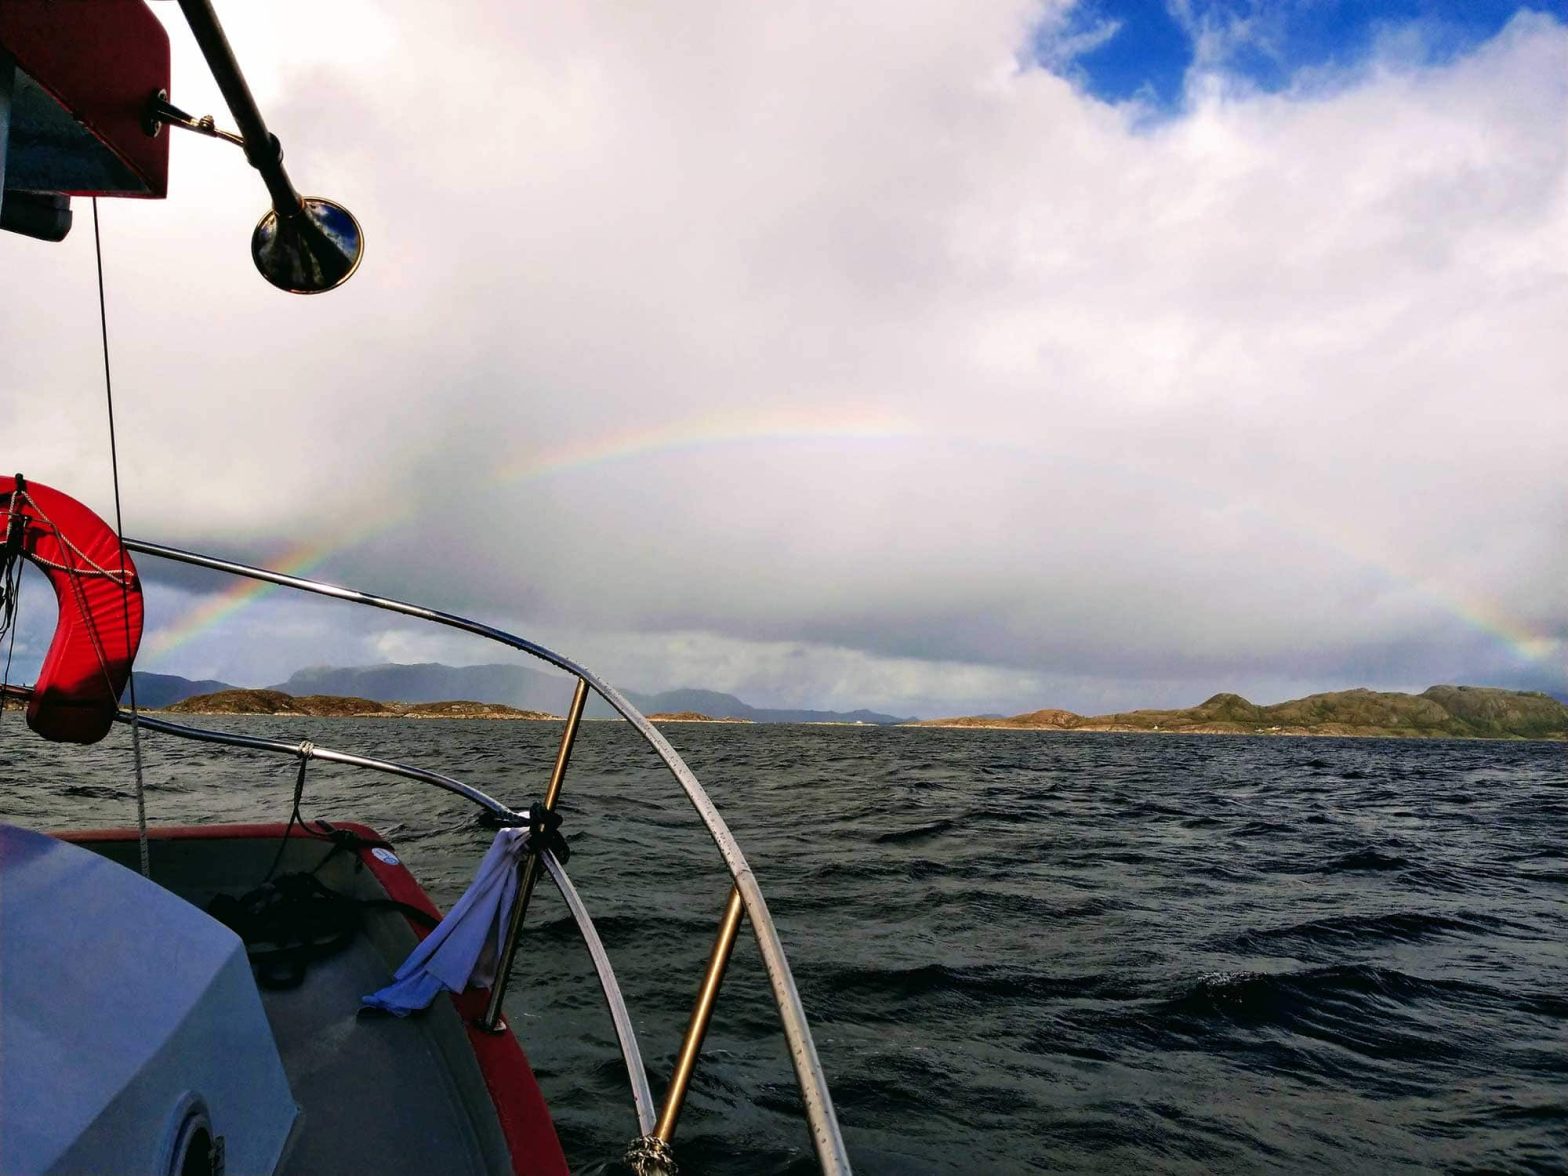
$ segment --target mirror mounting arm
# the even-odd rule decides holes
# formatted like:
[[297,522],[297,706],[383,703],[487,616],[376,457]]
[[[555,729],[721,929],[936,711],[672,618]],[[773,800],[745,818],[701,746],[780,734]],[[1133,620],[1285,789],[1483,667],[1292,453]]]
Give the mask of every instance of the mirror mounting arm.
[[363,232],[350,212],[329,200],[302,197],[287,177],[280,142],[268,130],[209,0],[179,0],[180,7],[238,128],[238,133],[219,131],[210,115],[197,119],[172,106],[162,92],[152,99],[146,119],[148,134],[156,134],[166,123],[242,146],[248,163],[259,172],[271,196],[272,208],[261,218],[252,234],[252,257],[260,273],[273,285],[288,292],[306,294],[333,290],[355,273],[363,253]]
[[147,133],[155,137],[165,125],[176,127],[234,144],[244,150],[247,146],[243,137],[238,134],[217,128],[213,115],[206,115],[196,118],[170,103],[166,91],[161,90],[150,99],[145,124]]

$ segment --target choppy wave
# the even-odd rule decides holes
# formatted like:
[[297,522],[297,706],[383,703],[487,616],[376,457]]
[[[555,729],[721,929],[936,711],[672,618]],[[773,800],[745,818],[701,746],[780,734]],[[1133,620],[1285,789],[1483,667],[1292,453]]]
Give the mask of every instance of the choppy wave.
[[902,844],[922,842],[934,839],[955,829],[957,825],[956,819],[940,819],[909,828],[893,830],[876,835],[873,840],[881,844]]
[[1246,930],[1223,938],[1221,944],[1226,950],[1266,954],[1276,949],[1366,946],[1387,943],[1410,943],[1430,936],[1447,935],[1485,936],[1506,929],[1507,921],[1475,912],[1462,912],[1450,915],[1409,911],[1394,911],[1380,914],[1336,915],[1280,926]]
[[1458,981],[1429,979],[1374,965],[1338,965],[1287,972],[1217,972],[1205,974],[1159,1006],[1159,1012],[1171,1018],[1218,1018],[1241,1022],[1286,1024],[1336,1003],[1343,1010],[1372,1007],[1379,1000],[1401,1004],[1484,990]]
[[1412,864],[1407,858],[1394,854],[1383,852],[1374,847],[1364,847],[1333,859],[1322,867],[1324,872],[1363,870],[1377,871],[1382,870],[1398,870],[1407,868]]
[[[1568,999],[1562,988],[1568,868],[1561,747],[1521,744],[1121,736],[693,725],[670,731],[741,839],[780,926],[860,1173],[874,1174],[1057,1171],[1562,1171],[1568,1151]],[[662,1088],[729,885],[685,802],[616,724],[591,724],[577,746],[563,798],[575,881],[595,915],[632,1007],[655,1089]],[[540,1075],[575,1170],[606,1173],[633,1131],[626,1087],[587,956],[554,896],[536,897],[511,1016]],[[788,1062],[755,953],[743,945],[727,980],[677,1143],[688,1169],[732,1176],[813,1171]],[[443,768],[519,803],[536,791],[554,753],[553,732],[527,724],[262,720],[262,731]],[[363,820],[383,830],[441,904],[460,893],[489,837],[454,798],[325,768],[311,771],[307,813]],[[83,757],[11,736],[0,745],[12,783],[0,811],[32,825],[130,824],[128,753],[120,734]],[[145,736],[154,821],[284,818],[294,766],[238,757]]]

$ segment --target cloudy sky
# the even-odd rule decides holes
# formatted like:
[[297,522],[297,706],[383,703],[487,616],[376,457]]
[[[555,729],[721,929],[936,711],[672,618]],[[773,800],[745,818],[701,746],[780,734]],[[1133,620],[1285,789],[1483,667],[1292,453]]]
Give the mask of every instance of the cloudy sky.
[[[300,189],[343,200],[366,226],[368,258],[348,287],[320,298],[288,298],[256,277],[246,245],[265,193],[237,150],[189,135],[175,140],[169,200],[101,204],[127,531],[464,611],[546,641],[634,690],[703,685],[764,705],[875,708],[905,715],[1192,704],[1223,688],[1263,702],[1355,685],[1411,690],[1446,681],[1568,691],[1568,3],[1469,2],[868,0],[856,4],[312,2],[218,6]],[[0,238],[0,267],[14,293],[0,313],[0,418],[12,467],[111,511],[89,205],[77,201],[77,228],[62,246]],[[260,686],[307,664],[505,660],[487,646],[277,594],[237,600],[219,580],[145,563],[150,626],[139,668]],[[229,121],[173,5],[155,5],[174,37],[175,102]],[[52,622],[41,579],[29,582],[14,677],[26,675]]]

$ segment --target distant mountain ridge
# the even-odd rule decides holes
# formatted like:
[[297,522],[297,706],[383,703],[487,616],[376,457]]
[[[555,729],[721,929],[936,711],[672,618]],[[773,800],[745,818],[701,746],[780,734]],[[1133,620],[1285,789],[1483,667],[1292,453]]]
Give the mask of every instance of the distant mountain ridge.
[[[192,680],[174,675],[135,671],[133,677],[137,705],[141,708],[154,709],[163,709],[194,695],[214,693],[235,688],[229,684],[215,680]],[[131,702],[128,689],[122,700],[127,705]]]
[[[1012,716],[984,715],[914,721],[864,709],[847,712],[753,707],[730,694],[694,688],[653,693],[626,692],[642,713],[695,713],[717,719],[743,719],[758,723],[829,723],[1018,729],[1409,736],[1419,737],[1568,739],[1568,705],[1550,695],[1485,687],[1441,685],[1417,695],[1361,689],[1323,693],[1272,705],[1257,705],[1233,693],[1219,693],[1195,708],[1132,711],[1092,717],[1054,708]],[[386,663],[368,667],[309,667],[270,689],[298,697],[324,696],[408,705],[467,700],[557,715],[565,714],[571,694],[570,678],[563,674],[504,664],[453,667],[440,663]],[[148,709],[164,709],[191,697],[238,689],[229,683],[136,671],[137,704]],[[610,717],[614,712],[595,696],[587,712],[590,717]]]
[[1219,693],[1193,709],[1143,710],[1088,717],[1051,708],[1004,718],[976,716],[920,721],[916,726],[1082,731],[1152,731],[1197,734],[1252,734],[1531,739],[1568,739],[1568,706],[1546,694],[1484,687],[1439,685],[1415,695],[1357,689],[1319,694],[1263,707],[1232,693]]
[[564,714],[571,698],[572,684],[565,675],[508,664],[451,666],[440,663],[384,663],[376,665],[353,667],[312,666],[295,672],[284,682],[266,688],[297,696],[324,695],[359,697],[379,701],[417,703],[459,699],[478,699],[524,709]]
[[[564,715],[570,701],[573,681],[564,674],[507,664],[452,666],[441,663],[385,663],[358,667],[310,667],[296,672],[285,681],[264,689],[296,697],[329,696],[389,703],[430,703],[458,699],[475,699],[525,710]],[[830,723],[892,725],[910,721],[905,718],[862,709],[849,712],[753,707],[732,695],[703,689],[678,689],[656,693],[624,692],[643,714],[693,712],[719,719],[745,719],[757,723]],[[238,689],[228,683],[210,680],[197,682],[171,675],[136,672],[137,704],[150,709],[166,708],[192,697]],[[595,695],[586,712],[589,717],[610,718],[615,712]]]
[[[383,701],[422,702],[456,698],[485,699],[521,708],[565,714],[573,688],[567,675],[506,664],[491,664],[456,667],[440,663],[386,664],[364,667],[314,667],[296,672],[285,682],[268,688],[296,695],[348,695]],[[701,689],[687,688],[654,693],[626,691],[627,697],[643,712],[696,712],[715,718],[749,719],[758,723],[822,722],[891,725],[909,720],[863,709],[847,712],[753,707],[730,694]],[[586,711],[589,717],[611,717],[615,712],[596,697]]]
[[800,709],[760,708],[750,706],[732,695],[707,690],[687,688],[651,694],[627,692],[633,703],[644,712],[695,712],[715,718],[747,719],[757,723],[832,723],[882,725],[902,724],[910,720],[863,709],[847,712]]

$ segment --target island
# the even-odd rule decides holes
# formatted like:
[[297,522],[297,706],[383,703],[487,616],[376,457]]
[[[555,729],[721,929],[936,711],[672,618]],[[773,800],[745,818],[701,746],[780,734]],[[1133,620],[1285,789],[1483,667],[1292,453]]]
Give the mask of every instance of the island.
[[[1257,705],[1234,693],[1219,693],[1197,706],[1183,709],[1143,709],[1100,715],[1085,715],[1054,707],[1013,715],[980,715],[906,721],[903,728],[1178,734],[1568,740],[1568,705],[1547,694],[1476,686],[1439,685],[1417,695],[1359,689],[1323,693],[1270,705]],[[276,689],[227,688],[169,703],[157,713],[299,717],[562,721],[558,715],[495,703],[461,700],[410,703],[326,694],[295,695]],[[652,712],[647,718],[654,723],[752,724],[756,719],[683,709]]]
[[387,702],[355,697],[324,695],[295,696],[278,690],[235,688],[194,696],[163,708],[161,713],[207,715],[259,715],[346,718],[466,719],[559,721],[560,716],[493,703],[461,700],[414,703]]
[[1363,737],[1525,739],[1568,740],[1568,706],[1547,694],[1484,687],[1439,685],[1416,695],[1360,689],[1323,693],[1272,705],[1256,705],[1233,693],[1219,693],[1194,708],[1167,710],[1146,709],[1090,717],[1059,709],[1046,709],[1010,716],[971,716],[916,721],[905,726],[1048,731]]
[[746,724],[755,721],[747,718],[716,717],[692,711],[652,713],[646,716],[649,721],[657,723],[695,723]]

